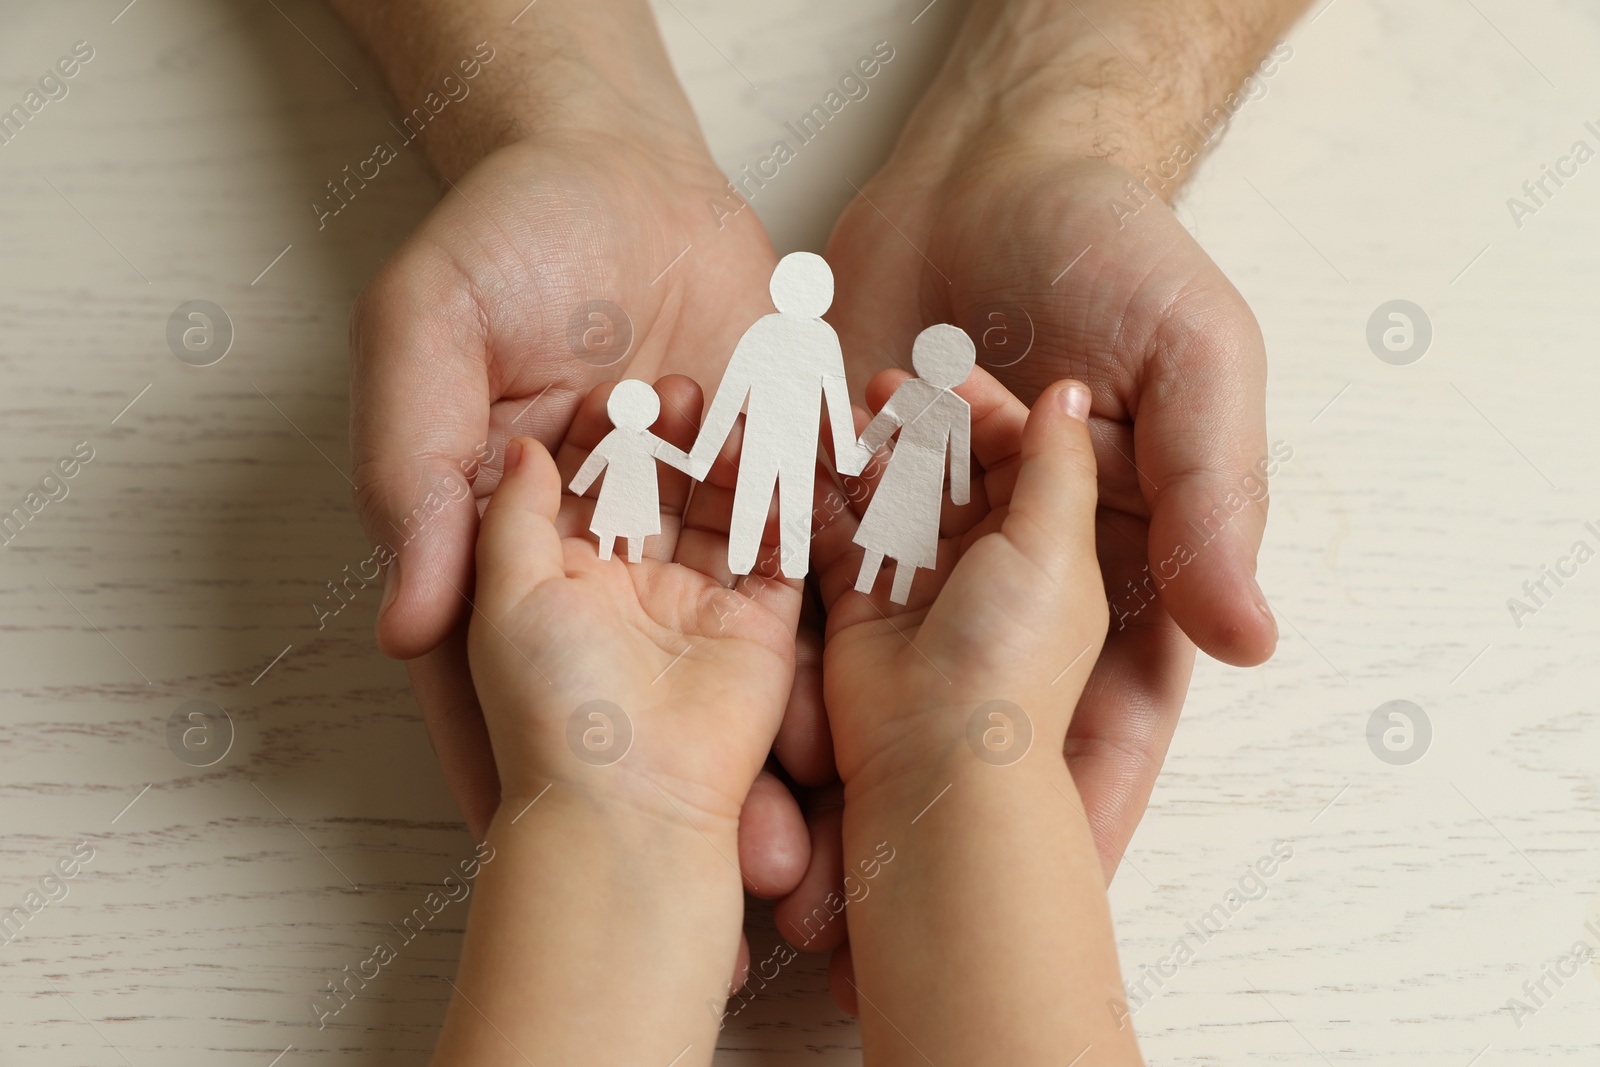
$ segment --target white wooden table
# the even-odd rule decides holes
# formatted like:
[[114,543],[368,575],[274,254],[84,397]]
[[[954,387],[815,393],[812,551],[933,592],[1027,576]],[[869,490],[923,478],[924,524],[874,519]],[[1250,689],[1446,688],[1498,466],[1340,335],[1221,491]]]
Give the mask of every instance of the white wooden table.
[[[453,904],[322,1031],[308,1004],[326,982],[358,966],[469,850],[398,667],[373,649],[374,587],[317,629],[325,584],[369,555],[348,503],[346,317],[353,295],[436,197],[433,178],[408,152],[321,233],[308,204],[387,128],[379,77],[318,4],[178,0],[0,3],[0,106],[8,107],[80,39],[96,54],[0,155],[0,512],[19,505],[80,441],[93,452],[0,550],[0,911],[39,902],[0,950],[0,1063],[35,1065],[423,1064],[441,1020],[465,914]],[[1600,636],[1600,561],[1582,566],[1517,626],[1506,603],[1600,524],[1596,278],[1600,278],[1600,160],[1585,165],[1517,227],[1505,202],[1582,139],[1600,149],[1600,13],[1580,0],[1338,0],[1291,36],[1294,55],[1242,112],[1178,210],[1255,306],[1271,346],[1270,436],[1294,449],[1277,479],[1261,579],[1283,619],[1279,656],[1255,671],[1202,663],[1164,775],[1112,891],[1126,975],[1150,991],[1136,1018],[1151,1063],[1391,1064],[1412,1067],[1600,1062],[1600,967],[1557,963],[1581,938],[1600,950],[1600,726],[1592,666]],[[659,17],[725,169],[759,158],[783,120],[806,109],[877,39],[898,51],[866,100],[788,168],[756,204],[781,249],[820,248],[832,216],[876,165],[947,43],[961,5],[907,0],[675,0]],[[827,1003],[820,961],[802,960],[726,1031],[719,1064],[859,1063],[857,1030]],[[237,333],[226,359],[204,368],[175,360],[164,337],[169,314],[191,299],[222,306]],[[191,699],[224,706],[236,730],[227,756],[205,769],[182,763],[167,746],[167,719]],[[1425,308],[1434,336],[1421,361],[1391,366],[1368,350],[1366,320],[1392,298]],[[1423,759],[1396,766],[1368,747],[1368,717],[1391,699],[1422,707],[1433,729]],[[1227,891],[1278,840],[1294,850],[1256,898],[1228,912]],[[1161,961],[1208,913],[1214,927],[1181,968]],[[752,938],[759,959],[776,936],[758,920]]]

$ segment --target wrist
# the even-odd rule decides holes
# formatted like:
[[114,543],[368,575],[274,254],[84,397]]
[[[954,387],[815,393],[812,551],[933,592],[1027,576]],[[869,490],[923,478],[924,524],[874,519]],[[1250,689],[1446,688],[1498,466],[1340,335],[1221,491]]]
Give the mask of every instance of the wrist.
[[661,877],[644,878],[628,890],[631,899],[678,900],[686,884],[709,889],[726,883],[737,890],[740,877],[727,858],[737,856],[737,826],[702,826],[662,802],[652,807],[577,788],[566,782],[556,782],[530,795],[506,795],[491,822],[487,840],[498,858],[511,858],[498,869],[509,870],[528,860],[546,862],[557,857],[564,863],[585,863],[622,869],[636,866],[643,873],[660,872]]
[[680,788],[659,786],[649,773],[633,773],[618,766],[583,766],[574,772],[563,765],[552,775],[537,767],[507,778],[491,826],[490,840],[530,848],[518,834],[536,817],[584,840],[595,850],[618,855],[652,854],[688,872],[697,865],[712,874],[727,874],[737,882],[736,868],[730,868],[720,857],[737,859],[739,813],[707,794],[689,799]]
[[[1060,769],[1063,744],[1075,703],[1076,690],[1064,687],[1010,692],[1001,697],[963,695],[930,700],[927,691],[897,708],[856,709],[841,700],[835,739],[848,739],[836,756],[848,804],[871,799],[872,804],[896,802],[903,796],[917,796],[936,778],[941,786],[960,777],[976,775],[981,782],[984,772],[1013,771],[1025,774]],[[870,719],[875,724],[868,729],[849,728],[845,725]]]
[[[687,1046],[706,1050],[715,1044],[717,1021],[739,940],[743,895],[736,869],[702,836],[555,784],[532,804],[510,797],[491,824],[456,983],[457,989],[434,1062],[441,1065],[534,1061],[553,1063],[668,1063]],[[509,1057],[507,1044],[522,1056]]]
[[333,0],[333,5],[380,65],[402,117],[418,108],[438,114],[441,98],[450,97],[449,114],[428,123],[418,142],[440,173],[451,180],[491,153],[520,141],[600,133],[656,146],[682,145],[705,152],[693,111],[678,84],[646,0],[592,0],[582,5],[527,5],[524,0],[469,0],[447,4],[432,0],[398,0],[380,5],[363,0]]
[[1147,169],[1168,175],[1150,186],[1161,197],[1170,199],[1201,154],[1218,138],[1243,102],[1263,95],[1263,83],[1293,51],[1276,40],[1304,4],[1299,0],[1241,0],[1238,11],[1220,19],[1211,4],[1188,0],[1085,0],[1065,6],[1051,0],[978,0],[971,10],[945,66],[910,124],[902,146],[929,153],[916,164],[943,174],[976,156],[989,159],[1017,153],[1102,159],[1138,177]]

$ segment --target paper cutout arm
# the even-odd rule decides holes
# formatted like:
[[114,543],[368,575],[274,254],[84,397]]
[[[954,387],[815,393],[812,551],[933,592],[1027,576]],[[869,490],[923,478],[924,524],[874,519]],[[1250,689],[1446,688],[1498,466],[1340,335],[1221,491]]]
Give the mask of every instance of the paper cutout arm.
[[694,461],[690,454],[663,440],[653,436],[655,443],[651,452],[655,458],[693,477],[694,473]]
[[576,495],[581,496],[585,493],[607,464],[608,458],[599,446],[595,448],[581,466],[569,485],[569,489]]
[[876,450],[861,450],[854,438],[854,421],[846,378],[842,375],[824,375],[822,382],[825,409],[832,431],[836,467],[840,475],[855,476],[860,474]]
[[870,422],[864,431],[860,440],[859,446],[863,454],[870,458],[883,446],[899,427],[901,423],[892,398]]
[[704,480],[732,430],[752,385],[751,357],[748,332],[736,346],[690,452],[694,467],[688,472],[696,480]]
[[957,396],[959,408],[951,430],[950,443],[950,483],[952,503],[959,506],[968,504],[970,500],[971,453],[970,446],[970,407]]

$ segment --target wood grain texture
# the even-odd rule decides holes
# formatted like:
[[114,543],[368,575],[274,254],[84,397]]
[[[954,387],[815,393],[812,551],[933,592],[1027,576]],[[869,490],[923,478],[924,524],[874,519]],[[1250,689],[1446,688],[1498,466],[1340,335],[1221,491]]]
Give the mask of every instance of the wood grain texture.
[[[321,232],[310,207],[325,182],[387,135],[389,111],[376,74],[332,17],[314,2],[77,1],[0,4],[0,104],[7,106],[78,39],[97,55],[0,155],[0,510],[10,509],[80,440],[95,457],[0,553],[0,908],[10,909],[82,841],[95,855],[0,953],[0,1064],[425,1064],[448,994],[467,905],[451,904],[408,941],[395,929],[472,847],[445,792],[400,669],[372,647],[375,586],[318,628],[325,583],[369,555],[349,506],[345,329],[352,297],[437,197],[433,177],[408,150]],[[1285,634],[1276,659],[1248,672],[1203,661],[1154,800],[1111,890],[1125,974],[1151,991],[1135,1019],[1151,1063],[1350,1063],[1436,1067],[1595,1063],[1600,1041],[1600,969],[1546,981],[1545,1005],[1519,1021],[1506,1006],[1600,921],[1600,727],[1593,667],[1600,636],[1600,562],[1584,567],[1518,628],[1505,602],[1599,521],[1595,278],[1600,277],[1600,160],[1587,165],[1517,227],[1505,202],[1600,121],[1600,15],[1579,0],[1335,1],[1290,37],[1295,53],[1240,116],[1177,210],[1256,308],[1270,347],[1269,436],[1294,448],[1278,475],[1261,576]],[[754,201],[781,249],[820,248],[832,217],[879,161],[944,49],[962,6],[904,2],[676,0],[657,14],[724,169],[751,162],[879,38],[898,50],[872,89]],[[859,1063],[858,1031],[827,1002],[823,961],[802,956],[725,1030],[718,1064]],[[214,367],[185,366],[165,346],[167,315],[193,298],[221,304],[237,329],[232,352]],[[1364,341],[1368,315],[1393,297],[1420,303],[1435,326],[1431,351],[1410,367],[1380,363]],[[237,733],[216,767],[187,767],[166,748],[167,717],[192,698],[225,706]],[[1390,699],[1414,700],[1432,720],[1432,748],[1412,766],[1386,765],[1367,748],[1367,717]],[[1294,854],[1170,975],[1154,970],[1278,840]],[[321,1030],[311,1000],[387,938],[399,955]],[[758,960],[777,942],[769,916],[755,908],[750,939]]]

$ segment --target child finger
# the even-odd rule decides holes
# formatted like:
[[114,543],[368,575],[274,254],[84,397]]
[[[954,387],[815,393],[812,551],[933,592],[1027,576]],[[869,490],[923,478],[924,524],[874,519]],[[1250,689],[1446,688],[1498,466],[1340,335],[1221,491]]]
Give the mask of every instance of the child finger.
[[[859,519],[864,513],[868,502],[882,478],[895,445],[891,441],[878,450],[865,464],[858,475],[832,475],[855,517]],[[855,422],[855,432],[858,440],[871,420],[871,413],[853,404],[852,411]]]
[[[811,545],[811,563],[825,610],[832,610],[836,602],[853,587],[864,552],[853,540],[860,523],[860,514],[870,494],[869,483],[863,478],[848,479],[842,489],[824,477],[825,472],[819,466],[814,514],[822,517],[814,524]],[[870,465],[864,476],[873,471]],[[873,485],[878,475],[873,474]]]
[[493,615],[502,614],[502,610],[545,581],[565,576],[563,549],[555,523],[560,505],[562,484],[556,466],[544,446],[531,438],[519,437],[507,442],[502,479],[482,518],[477,546],[478,605]]

